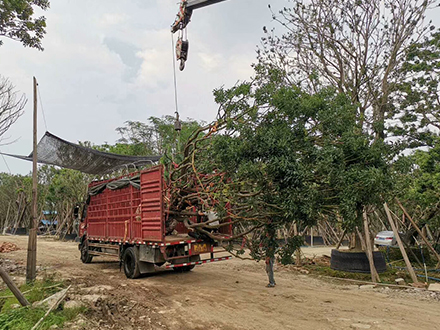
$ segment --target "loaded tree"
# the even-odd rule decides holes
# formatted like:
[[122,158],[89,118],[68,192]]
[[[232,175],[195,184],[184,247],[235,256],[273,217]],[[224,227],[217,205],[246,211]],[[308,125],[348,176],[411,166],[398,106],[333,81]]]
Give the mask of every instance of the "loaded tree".
[[[378,204],[391,185],[386,155],[392,155],[392,149],[381,140],[376,140],[364,132],[356,116],[356,107],[346,95],[338,93],[334,88],[325,88],[313,94],[307,93],[298,87],[284,86],[281,73],[273,69],[270,77],[263,82],[244,83],[227,90],[220,89],[215,92],[216,100],[220,105],[219,120],[196,131],[190,139],[183,152],[184,160],[176,166],[170,163],[168,213],[177,221],[183,221],[187,227],[224,243],[233,241],[242,236],[249,237],[248,244],[255,258],[261,258],[261,248],[267,240],[267,231],[274,227],[278,229],[296,222],[304,226],[315,224],[319,216],[324,215],[334,219],[343,218],[345,228],[353,230],[358,224],[365,206]],[[286,244],[278,251],[281,259],[287,263],[302,241],[293,237],[286,237]],[[235,234],[227,239],[220,237],[221,229],[230,225],[235,227]],[[196,223],[191,223],[188,218],[192,216],[200,217]],[[213,212],[218,216],[214,219],[206,216]],[[252,232],[258,234],[249,236]]]

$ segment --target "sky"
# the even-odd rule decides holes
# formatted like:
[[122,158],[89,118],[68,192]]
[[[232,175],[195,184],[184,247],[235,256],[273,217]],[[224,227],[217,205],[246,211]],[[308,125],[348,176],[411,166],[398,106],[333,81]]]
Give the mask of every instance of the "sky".
[[[175,111],[173,73],[173,51],[170,26],[174,21],[179,6],[177,0],[58,0],[52,1],[49,11],[36,13],[47,17],[47,33],[43,40],[44,52],[23,47],[21,43],[3,38],[4,45],[0,47],[0,74],[9,79],[28,99],[25,112],[4,136],[0,144],[0,152],[27,155],[32,151],[32,76],[37,77],[41,99],[39,103],[38,138],[42,137],[46,130],[70,142],[89,141],[95,144],[114,143],[119,137],[115,130],[127,121],[147,121],[150,116],[173,115]],[[267,5],[271,3],[272,9],[280,8],[288,4],[288,0],[230,0],[194,11],[188,30],[190,45],[189,57],[185,71],[177,73],[179,107],[180,117],[208,121],[213,121],[218,110],[212,95],[213,90],[221,86],[230,87],[240,80],[249,79],[253,73],[251,65],[256,59],[255,49],[263,35],[263,26],[276,26]],[[6,161],[9,167],[0,158],[0,172],[27,174],[31,171],[31,163],[7,157]]]
[[[46,130],[70,142],[89,141],[95,144],[114,143],[119,137],[115,130],[127,121],[147,121],[150,116],[173,115],[175,111],[172,58],[174,54],[171,44],[170,26],[174,21],[178,8],[178,0],[57,0],[51,2],[51,8],[45,12],[38,12],[47,17],[47,33],[43,40],[44,52],[24,47],[18,42],[2,38],[4,45],[0,47],[0,74],[9,78],[20,92],[25,93],[28,99],[24,114],[0,140],[0,151],[13,154],[28,155],[32,149],[32,76],[37,78],[40,92],[38,138],[42,137]],[[213,90],[221,86],[232,87],[237,81],[249,79],[254,72],[250,65],[256,61],[256,48],[263,34],[263,26],[281,28],[273,19],[267,6],[269,2],[275,12],[285,6],[291,6],[292,0],[229,0],[195,11],[188,29],[190,45],[189,57],[185,71],[177,73],[180,118],[190,118],[209,122],[215,119],[217,108],[212,95]],[[7,165],[0,158],[0,172],[27,174],[31,171],[31,163],[7,157]],[[428,15],[440,27],[438,9]]]

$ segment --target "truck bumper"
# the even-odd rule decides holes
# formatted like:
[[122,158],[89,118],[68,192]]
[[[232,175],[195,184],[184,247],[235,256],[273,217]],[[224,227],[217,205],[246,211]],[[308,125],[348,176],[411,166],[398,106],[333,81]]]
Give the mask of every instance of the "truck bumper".
[[202,264],[215,262],[228,260],[232,258],[231,256],[226,256],[228,257],[222,257],[210,259],[202,260],[195,262],[191,262],[179,264],[175,264],[167,265],[166,267],[167,269],[172,268],[184,267],[187,266],[200,265]]

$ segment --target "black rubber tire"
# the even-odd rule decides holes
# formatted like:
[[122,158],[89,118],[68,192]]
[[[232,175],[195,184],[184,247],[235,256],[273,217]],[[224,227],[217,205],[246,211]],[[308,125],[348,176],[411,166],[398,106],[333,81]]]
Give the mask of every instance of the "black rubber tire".
[[89,242],[85,241],[81,244],[81,250],[80,248],[81,254],[80,258],[83,263],[87,264],[92,262],[93,256],[88,253],[89,249],[88,248],[88,243]]
[[132,279],[138,278],[139,277],[141,273],[139,267],[139,262],[138,257],[134,248],[130,247],[125,250],[123,257],[123,264],[124,272],[127,278]]
[[[368,259],[365,252],[353,252],[333,249],[331,253],[331,260],[330,267],[335,270],[342,271],[358,273],[370,273],[370,268]],[[373,254],[373,258],[376,269],[378,273],[384,273],[387,269],[386,262],[384,257],[382,253],[376,250]]]

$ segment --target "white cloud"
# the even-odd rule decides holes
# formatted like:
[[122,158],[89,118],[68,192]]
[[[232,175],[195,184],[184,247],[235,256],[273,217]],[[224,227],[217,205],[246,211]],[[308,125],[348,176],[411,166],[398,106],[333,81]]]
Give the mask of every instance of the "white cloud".
[[197,53],[198,58],[201,60],[203,69],[209,72],[211,72],[217,69],[223,65],[224,61],[223,57],[219,54],[215,54],[203,52],[198,52],[200,53]]
[[129,18],[128,14],[122,13],[106,13],[101,16],[98,20],[98,25],[103,28],[107,28],[111,26],[125,23]]

